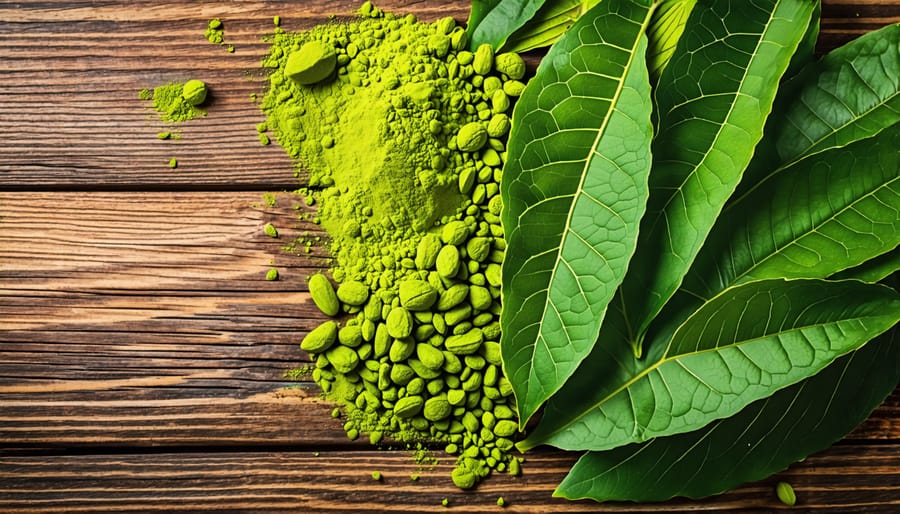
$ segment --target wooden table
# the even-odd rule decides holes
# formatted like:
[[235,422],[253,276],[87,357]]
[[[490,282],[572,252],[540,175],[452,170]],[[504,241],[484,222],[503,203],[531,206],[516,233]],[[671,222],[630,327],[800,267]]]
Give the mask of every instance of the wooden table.
[[[441,463],[419,469],[408,452],[376,449],[363,442],[349,442],[313,383],[284,376],[307,361],[296,343],[320,319],[307,294],[305,276],[326,264],[321,249],[301,258],[281,250],[292,238],[317,227],[296,217],[292,164],[277,145],[260,146],[254,126],[264,118],[250,97],[266,88],[259,62],[268,48],[260,36],[272,30],[272,16],[281,15],[286,30],[298,30],[357,7],[356,1],[123,2],[115,0],[16,2],[0,1],[0,412],[0,512],[316,511],[442,511],[441,498],[449,498],[451,512],[500,512],[495,499],[502,494],[515,512],[614,511],[772,510],[780,508],[771,489],[779,478],[794,483],[801,507],[834,512],[900,511],[900,394],[896,393],[844,441],[772,478],[702,501],[677,500],[660,505],[571,503],[549,497],[575,456],[551,451],[529,453],[523,477],[494,476],[473,492],[459,492],[448,479],[453,460],[437,452]],[[213,88],[208,117],[180,125],[181,140],[160,141],[155,134],[167,128],[150,114],[137,94],[140,89],[200,77]],[[897,2],[825,1],[822,49],[829,49],[866,31],[900,20]],[[384,0],[381,7],[431,20],[446,15],[465,20],[468,2]],[[220,16],[234,53],[206,41],[203,34],[208,19]],[[282,235],[277,241],[262,234],[265,222],[275,223]],[[281,281],[263,280],[272,263],[281,271]],[[382,483],[370,479],[374,469],[384,474]],[[178,158],[178,169],[167,166],[171,157]]]

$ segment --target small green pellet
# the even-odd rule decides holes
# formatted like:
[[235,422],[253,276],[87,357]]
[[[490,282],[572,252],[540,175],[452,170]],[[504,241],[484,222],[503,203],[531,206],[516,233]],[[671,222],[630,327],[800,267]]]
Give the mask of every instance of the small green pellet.
[[781,503],[788,506],[794,506],[796,503],[796,494],[791,484],[781,481],[776,484],[776,494]]
[[199,80],[193,79],[188,81],[183,85],[182,96],[185,102],[193,106],[197,106],[203,103],[206,99],[208,90],[206,84]]
[[274,268],[270,268],[267,272],[265,278],[268,281],[275,281],[279,279],[279,274],[278,270]]
[[309,277],[309,289],[311,297],[316,306],[325,314],[329,316],[334,316],[338,314],[340,307],[340,303],[334,288],[331,283],[325,275],[321,273],[316,273]]
[[373,471],[371,474],[372,479],[376,481],[381,481],[383,477],[381,472],[379,471]]
[[278,236],[278,232],[275,226],[271,223],[267,223],[263,228],[265,234],[270,237],[275,238],[279,237]]

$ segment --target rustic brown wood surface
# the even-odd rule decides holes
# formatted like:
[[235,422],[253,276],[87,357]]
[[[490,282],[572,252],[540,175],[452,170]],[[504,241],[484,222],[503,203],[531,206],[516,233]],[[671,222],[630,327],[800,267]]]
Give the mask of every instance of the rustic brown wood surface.
[[[294,237],[318,228],[297,218],[292,165],[277,145],[260,146],[254,126],[264,118],[249,96],[266,88],[259,62],[268,47],[260,38],[272,29],[272,16],[281,15],[286,30],[298,30],[357,7],[358,1],[134,2],[45,2],[0,2],[0,512],[315,511],[442,511],[440,499],[449,498],[452,512],[500,512],[495,499],[502,494],[514,512],[633,511],[766,511],[781,508],[772,492],[773,483],[784,478],[796,487],[801,509],[825,512],[900,512],[900,394],[896,392],[845,440],[774,477],[703,501],[679,500],[652,505],[574,503],[550,498],[574,457],[560,452],[538,451],[528,457],[523,477],[494,476],[472,493],[455,490],[448,478],[452,458],[421,467],[406,451],[376,449],[363,442],[349,442],[309,379],[286,378],[284,373],[307,363],[296,342],[321,319],[306,293],[305,276],[326,264],[322,250],[296,256],[282,249]],[[195,77],[204,78],[213,88],[208,117],[181,124],[179,141],[159,141],[155,133],[166,129],[136,96],[139,89]],[[897,2],[824,1],[821,50],[827,50],[872,29],[900,21]],[[431,20],[447,14],[464,21],[468,2],[384,0],[380,6]],[[203,29],[211,17],[222,17],[233,54],[204,40]],[[262,235],[267,221],[279,226],[279,240]],[[274,283],[262,279],[273,264],[283,277]],[[385,473],[383,483],[370,479],[374,469]],[[275,193],[274,206],[264,201],[263,193]],[[172,156],[180,161],[177,170],[167,167]]]

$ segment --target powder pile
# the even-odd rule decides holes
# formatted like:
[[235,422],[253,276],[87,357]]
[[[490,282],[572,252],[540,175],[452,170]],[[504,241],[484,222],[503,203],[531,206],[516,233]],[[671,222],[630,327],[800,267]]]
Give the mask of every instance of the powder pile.
[[322,25],[301,33],[288,33],[276,28],[271,50],[263,65],[271,69],[270,88],[261,105],[276,140],[308,175],[310,200],[318,206],[317,220],[329,235],[334,284],[322,273],[310,277],[309,288],[314,302],[330,319],[311,331],[300,344],[315,360],[314,378],[329,398],[342,406],[346,432],[352,440],[366,433],[374,445],[385,437],[405,443],[432,442],[444,444],[447,452],[458,456],[452,482],[468,489],[495,470],[518,474],[520,461],[510,454],[517,429],[511,386],[502,374],[499,348],[500,270],[505,244],[500,223],[499,179],[505,153],[512,101],[523,89],[524,61],[516,54],[495,55],[488,45],[467,52],[465,31],[449,17],[430,24],[380,11],[366,2],[355,21]]
[[[207,94],[207,86],[200,80],[190,80],[184,83],[170,83],[158,86],[153,89],[144,89],[139,92],[139,98],[143,100],[152,101],[152,106],[158,113],[161,120],[170,123],[178,123],[190,120],[200,116],[205,116],[206,112],[199,106],[205,101]],[[170,137],[159,137],[164,140]]]

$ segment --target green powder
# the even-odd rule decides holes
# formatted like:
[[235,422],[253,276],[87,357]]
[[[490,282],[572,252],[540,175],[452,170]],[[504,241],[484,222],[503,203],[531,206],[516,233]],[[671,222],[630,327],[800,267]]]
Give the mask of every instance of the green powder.
[[229,53],[234,53],[234,46],[225,42],[224,37],[224,23],[218,18],[214,18],[209,21],[206,29],[204,35],[210,43],[225,46]]
[[[170,123],[175,123],[187,121],[197,117],[206,115],[206,111],[186,100],[182,94],[185,84],[173,82],[155,87],[153,90],[146,89],[139,91],[139,98],[143,100],[152,100],[152,106],[158,113],[161,120]],[[188,81],[193,83],[198,81]]]
[[[366,434],[374,445],[394,440],[422,450],[437,443],[458,458],[452,478],[457,487],[470,488],[493,471],[510,471],[516,426],[511,385],[502,375],[499,353],[500,267],[505,246],[500,225],[499,181],[512,102],[503,90],[518,91],[521,83],[493,68],[494,57],[489,48],[480,49],[478,58],[466,50],[465,32],[450,17],[429,24],[383,12],[365,2],[356,21],[323,25],[299,34],[275,30],[272,47],[263,65],[271,69],[269,90],[262,102],[267,128],[308,177],[307,204],[319,206],[315,220],[328,232],[332,264],[331,274],[337,284],[339,330],[306,342],[306,347],[315,348],[313,377],[329,399],[343,406],[345,431],[351,440]],[[516,65],[522,59],[508,53],[499,62]],[[313,295],[331,289],[317,278]]]

